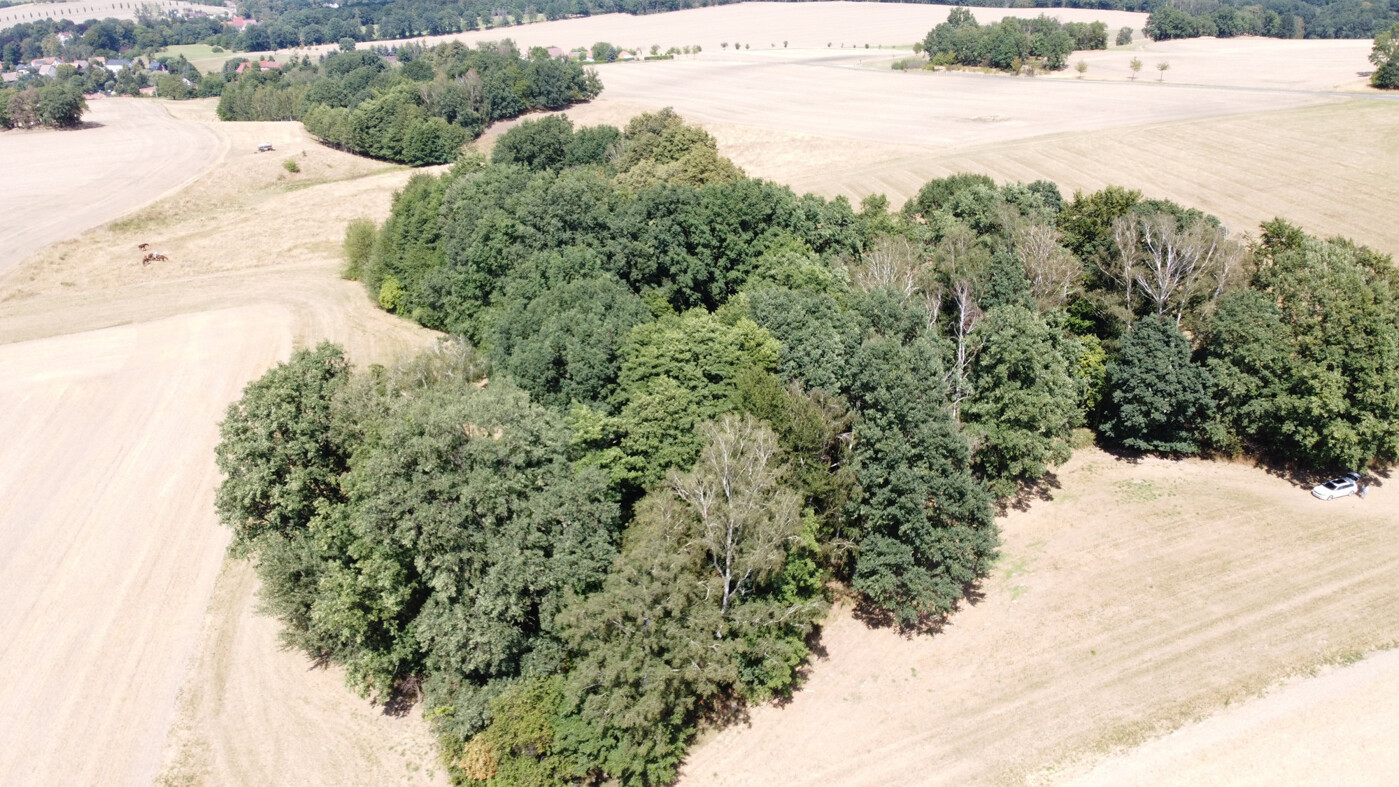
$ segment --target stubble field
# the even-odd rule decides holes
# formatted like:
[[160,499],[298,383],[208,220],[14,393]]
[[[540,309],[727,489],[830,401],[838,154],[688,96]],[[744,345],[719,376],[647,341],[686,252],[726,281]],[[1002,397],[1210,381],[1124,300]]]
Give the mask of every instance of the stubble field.
[[133,20],[143,5],[157,6],[162,12],[196,10],[212,15],[228,14],[226,10],[218,7],[184,2],[177,0],[141,0],[135,3],[128,0],[69,0],[65,2],[28,2],[6,8],[0,9],[0,28],[45,19],[67,19],[78,22],[96,19],[114,18],[121,20]]
[[[150,783],[163,773],[168,783],[430,783],[441,775],[422,719],[389,717],[344,690],[339,673],[280,648],[274,622],[253,614],[255,584],[245,563],[223,563],[227,534],[213,515],[215,425],[244,384],[297,347],[327,339],[343,342],[357,362],[384,361],[431,340],[431,334],[373,309],[360,287],[337,279],[339,237],[351,217],[386,214],[390,195],[409,172],[322,149],[291,124],[216,124],[210,102],[176,105],[128,99],[138,110],[111,114],[113,132],[139,133],[144,110],[158,112],[174,138],[216,134],[226,152],[210,171],[173,196],[32,256],[0,281],[0,511],[0,619],[8,638],[0,657],[0,703],[11,710],[0,721],[0,784]],[[147,241],[171,260],[142,267],[137,244]],[[292,155],[303,171],[294,182],[280,165]],[[252,153],[261,140],[273,140],[276,155]]]
[[[509,38],[520,48],[558,46],[562,48],[587,47],[604,40],[619,47],[648,49],[654,44],[662,48],[701,45],[701,60],[733,51],[722,46],[743,43],[745,53],[780,49],[847,51],[857,47],[870,57],[893,53],[862,49],[865,45],[906,48],[904,54],[935,25],[946,20],[952,6],[887,3],[821,2],[793,4],[756,2],[639,16],[613,14],[437,36],[414,37],[411,41],[428,45],[455,40],[471,45]],[[1104,21],[1113,31],[1124,26],[1140,29],[1148,15],[1140,13],[1066,8],[1042,9],[975,8],[974,14],[983,24],[1009,16],[1038,16],[1041,12],[1064,21]],[[278,54],[327,52],[337,48],[331,44],[293,50],[281,50]],[[401,42],[384,42],[394,47]]]
[[[0,134],[0,155],[23,183],[43,184],[43,170],[11,152],[44,134],[76,165],[102,166],[101,150],[66,142],[165,107],[148,128],[206,172],[173,194],[156,178],[131,187],[128,215],[86,213],[0,276],[0,432],[16,436],[0,449],[0,621],[13,635],[0,659],[0,759],[0,783],[442,783],[422,719],[388,717],[344,689],[338,673],[278,647],[275,622],[254,613],[256,584],[246,564],[221,559],[227,536],[212,514],[214,424],[244,383],[295,348],[327,338],[346,343],[356,363],[388,359],[433,337],[374,308],[357,285],[337,280],[340,234],[352,217],[382,218],[410,172],[318,147],[296,124],[217,124],[209,101],[182,103],[112,101],[112,122],[79,133]],[[1248,465],[1123,460],[1087,449],[1062,468],[1050,497],[1004,519],[1006,555],[979,600],[934,637],[903,638],[835,614],[805,687],[788,706],[754,708],[751,721],[704,740],[684,770],[688,784],[899,784],[1139,779],[1182,768],[1206,781],[1232,768],[1282,762],[1296,737],[1342,745],[1299,718],[1309,707],[1364,720],[1384,711],[1355,685],[1393,686],[1399,663],[1380,655],[1312,682],[1303,678],[1399,640],[1398,549],[1386,528],[1399,517],[1391,483],[1364,500],[1316,503],[1299,486]],[[577,121],[622,123],[637,112],[670,105],[716,134],[721,149],[753,174],[832,196],[886,192],[897,204],[930,177],[968,169],[1014,179],[1053,178],[1068,190],[1117,183],[1214,211],[1239,231],[1280,213],[1319,233],[1342,232],[1390,252],[1399,250],[1399,232],[1389,218],[1399,166],[1399,103],[1340,99],[1312,84],[1195,87],[886,72],[820,45],[806,52],[756,52],[602,68],[604,99],[570,113]],[[806,5],[706,8],[708,30],[738,29],[757,12],[857,31],[869,14],[947,13],[945,7]],[[114,172],[94,184],[32,195],[25,204],[46,213],[72,209],[82,195],[122,187]],[[637,19],[656,28],[655,43],[690,43],[699,11]],[[1362,68],[1328,49],[1309,73]],[[642,46],[605,27],[578,32],[579,38]],[[141,267],[138,242],[167,252],[171,262]],[[1325,761],[1292,759],[1293,774],[1314,775]],[[1174,747],[1142,743],[1185,724]],[[1219,731],[1193,724],[1226,708]],[[0,249],[25,228],[0,225]],[[1259,702],[1250,699],[1288,680],[1296,683]],[[274,142],[275,154],[253,154],[259,141]],[[219,143],[188,152],[207,133]]]
[[189,182],[212,165],[223,151],[221,139],[205,125],[170,123],[166,108],[152,101],[93,99],[83,119],[86,128],[62,131],[5,131],[0,147],[5,153],[5,185],[0,195],[0,274],[39,249],[121,216]]

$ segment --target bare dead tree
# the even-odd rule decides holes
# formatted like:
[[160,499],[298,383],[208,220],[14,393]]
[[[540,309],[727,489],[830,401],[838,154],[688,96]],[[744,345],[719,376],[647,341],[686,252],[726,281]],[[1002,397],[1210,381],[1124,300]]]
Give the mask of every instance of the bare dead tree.
[[1245,250],[1246,244],[1231,240],[1227,240],[1221,246],[1213,272],[1215,285],[1210,297],[1211,304],[1216,303],[1225,290],[1232,287],[1246,276],[1246,263],[1248,256]]
[[1186,308],[1213,283],[1215,296],[1225,288],[1227,272],[1223,269],[1236,265],[1235,252],[1225,249],[1226,240],[1223,228],[1207,226],[1203,221],[1196,221],[1182,229],[1175,217],[1168,214],[1156,214],[1139,220],[1142,255],[1135,277],[1138,288],[1152,303],[1158,317],[1173,312],[1176,323],[1180,324]]
[[1140,253],[1139,244],[1140,232],[1135,216],[1122,216],[1115,219],[1112,230],[1114,254],[1098,262],[1098,267],[1104,276],[1121,288],[1124,300],[1126,320],[1131,323],[1134,313],[1132,298]]
[[880,236],[872,242],[869,249],[864,252],[859,263],[851,266],[852,281],[865,292],[883,288],[891,288],[907,297],[915,293],[918,289],[922,264],[914,248],[907,239],[900,237]]
[[1012,233],[1013,246],[1022,263],[1031,286],[1032,294],[1040,311],[1047,312],[1063,307],[1080,286],[1083,273],[1082,264],[1061,243],[1062,233],[1055,227],[1047,223],[1028,222],[1016,226]]
[[800,496],[780,485],[783,468],[776,462],[779,449],[777,436],[769,427],[751,416],[726,415],[701,427],[708,441],[695,468],[689,473],[672,472],[668,483],[677,497],[689,506],[698,521],[694,543],[705,548],[721,588],[721,614],[727,615],[734,598],[747,594],[755,584],[780,569],[785,553],[784,544],[796,535],[800,526]]
[[952,285],[952,298],[956,310],[952,330],[956,348],[953,365],[946,375],[953,418],[960,424],[960,403],[970,395],[969,370],[977,349],[974,343],[973,330],[982,318],[982,313],[976,302],[974,285],[969,278],[961,278]]

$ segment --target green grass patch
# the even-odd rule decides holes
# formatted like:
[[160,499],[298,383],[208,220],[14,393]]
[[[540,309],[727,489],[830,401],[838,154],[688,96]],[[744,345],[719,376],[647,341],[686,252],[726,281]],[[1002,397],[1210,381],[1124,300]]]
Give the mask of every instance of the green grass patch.
[[1153,501],[1163,496],[1163,492],[1157,484],[1148,480],[1127,480],[1115,484],[1116,497],[1119,501],[1133,503],[1140,503]]
[[177,56],[182,56],[203,74],[221,71],[224,63],[236,57],[247,57],[246,53],[231,52],[227,51],[216,53],[211,45],[200,44],[170,46],[156,53],[157,57],[162,55]]

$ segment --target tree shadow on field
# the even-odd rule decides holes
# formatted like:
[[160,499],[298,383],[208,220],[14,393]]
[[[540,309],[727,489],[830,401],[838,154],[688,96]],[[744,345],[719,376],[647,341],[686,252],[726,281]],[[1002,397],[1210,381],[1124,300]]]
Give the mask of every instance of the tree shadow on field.
[[785,694],[774,697],[770,703],[776,707],[784,708],[790,704],[805,682],[809,679],[811,671],[816,661],[826,661],[829,657],[829,652],[822,640],[823,627],[818,624],[813,626],[812,630],[805,636],[804,643],[808,651],[808,656],[795,669],[794,681],[790,691]]
[[1055,491],[1062,489],[1062,485],[1057,475],[1051,471],[1046,471],[1042,477],[1033,483],[1021,486],[1014,497],[997,503],[997,515],[1004,515],[1011,510],[1023,512],[1028,511],[1035,501],[1048,502],[1053,500]]
[[891,629],[904,639],[911,639],[916,636],[935,636],[943,631],[950,620],[962,607],[963,602],[969,607],[974,607],[985,599],[985,593],[982,589],[981,580],[977,580],[964,587],[962,596],[945,613],[924,615],[911,625],[902,624],[888,611],[876,605],[867,598],[862,597],[856,601],[852,614],[855,619],[872,629]]
[[422,699],[422,685],[420,676],[410,676],[398,681],[387,700],[383,704],[383,714],[395,718],[405,718],[411,711]]
[[[1308,489],[1351,471],[1346,469],[1335,469],[1317,470],[1296,466],[1290,463],[1258,457],[1246,457],[1238,460],[1287,482],[1295,488]],[[1368,485],[1378,488],[1383,487],[1386,480],[1392,477],[1393,467],[1385,467],[1360,471],[1362,485]]]

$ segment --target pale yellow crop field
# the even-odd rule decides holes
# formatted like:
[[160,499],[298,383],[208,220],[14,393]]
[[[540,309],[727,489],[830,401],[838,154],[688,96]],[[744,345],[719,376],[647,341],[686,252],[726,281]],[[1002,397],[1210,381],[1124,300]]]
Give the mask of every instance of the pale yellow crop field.
[[[166,107],[151,101],[103,98],[91,100],[84,121],[87,129],[57,131],[49,129],[5,132],[0,141],[5,158],[4,188],[0,190],[0,265],[0,274],[32,253],[57,240],[74,235],[136,209],[186,183],[213,165],[224,151],[220,138],[207,125],[171,122]],[[84,155],[74,155],[74,149],[81,149]]]
[[[1367,79],[1374,67],[1367,60],[1372,47],[1371,40],[1283,40],[1249,37],[1226,39],[1204,38],[1154,42],[1139,36],[1133,44],[1101,51],[1079,52],[1070,59],[1074,64],[1082,60],[1088,67],[1082,78],[1087,80],[1135,81],[1234,87],[1243,85],[1281,89],[1335,90],[1371,92]],[[1079,79],[1078,71],[1071,68],[1050,77],[1057,79]],[[1144,66],[1134,79],[1129,63],[1135,57]],[[1157,67],[1163,63],[1169,67],[1163,71]]]
[[[841,47],[913,46],[935,25],[946,20],[952,6],[914,4],[833,2],[767,3],[758,2],[639,16],[614,14],[410,39],[428,45],[455,39],[470,44],[511,38],[520,48],[557,46],[567,49],[607,41],[619,47],[632,48],[702,46],[700,60],[732,52],[734,42],[743,43],[746,52],[787,49],[840,51]],[[1008,16],[1036,16],[1042,13],[1066,21],[1103,21],[1113,30],[1126,26],[1138,29],[1146,22],[1147,14],[1079,9],[1027,9],[973,8],[972,13],[981,22],[992,22]],[[334,44],[295,50],[319,52],[335,49]],[[402,42],[377,42],[392,47]]]
[[143,4],[157,6],[162,12],[198,10],[211,16],[228,15],[229,11],[223,7],[196,4],[174,0],[68,0],[64,2],[31,2],[0,9],[0,29],[42,19],[68,19],[76,22],[113,18],[121,20],[133,20]]
[[[389,197],[409,172],[319,147],[296,124],[217,124],[209,101],[174,105],[134,99],[105,115],[103,131],[166,140],[172,156],[197,154],[202,134],[215,138],[213,168],[176,193],[98,229],[81,232],[96,217],[76,201],[70,235],[0,275],[0,458],[0,623],[6,631],[0,673],[0,784],[150,783],[163,773],[171,783],[440,783],[442,774],[420,717],[392,718],[344,690],[338,670],[315,670],[305,657],[280,649],[274,622],[253,615],[255,602],[246,564],[230,564],[221,572],[228,535],[214,517],[216,423],[244,385],[296,347],[326,339],[342,342],[359,361],[384,360],[431,340],[431,334],[376,310],[357,285],[337,279],[339,239],[351,217],[387,214]],[[79,131],[0,136],[0,158],[34,178],[47,160],[9,158],[9,145],[82,139]],[[159,196],[160,182],[136,180],[131,192],[132,208]],[[65,148],[74,163],[100,164],[108,148]],[[44,204],[55,213],[83,193],[74,186]],[[142,266],[140,242],[166,253],[171,260]],[[295,182],[280,164],[289,156],[301,162]],[[274,141],[275,154],[253,153],[260,141]]]

